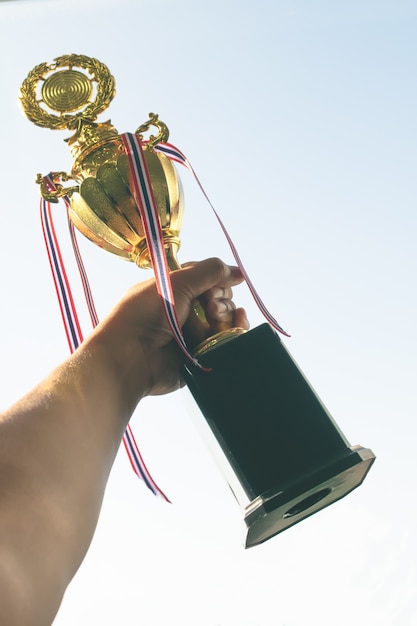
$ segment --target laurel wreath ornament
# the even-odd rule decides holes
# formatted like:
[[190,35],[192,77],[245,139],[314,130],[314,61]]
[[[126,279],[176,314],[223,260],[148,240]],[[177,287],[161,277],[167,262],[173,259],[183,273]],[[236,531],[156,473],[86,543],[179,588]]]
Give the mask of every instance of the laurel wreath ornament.
[[[38,126],[53,129],[75,128],[80,118],[94,121],[101,112],[108,108],[115,94],[115,80],[106,65],[95,59],[84,55],[68,54],[56,58],[52,64],[42,63],[32,69],[22,84],[20,90],[20,99],[23,110],[27,118]],[[69,93],[64,94],[69,103],[72,89],[74,102],[72,106],[69,104],[66,111],[62,109],[62,94],[49,94],[47,107],[60,113],[56,115],[49,112],[41,105],[46,103],[39,95],[39,85],[47,86],[47,82],[56,78],[55,85],[60,82],[60,88]],[[93,83],[96,83],[96,93],[93,102],[89,100]],[[73,68],[82,68],[88,75],[78,73],[79,81]],[[78,111],[72,114],[67,111]]]

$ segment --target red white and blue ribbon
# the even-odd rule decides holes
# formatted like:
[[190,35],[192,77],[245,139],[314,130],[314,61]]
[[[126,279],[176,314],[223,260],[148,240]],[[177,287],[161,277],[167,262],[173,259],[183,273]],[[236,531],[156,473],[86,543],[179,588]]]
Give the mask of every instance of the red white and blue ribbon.
[[166,317],[175,340],[186,357],[201,369],[205,370],[190,353],[185,342],[177,315],[161,228],[156,202],[154,196],[149,173],[145,159],[144,152],[139,136],[135,134],[126,133],[121,136],[128,159],[130,190],[139,209],[158,290]]
[[[41,208],[41,220],[43,233],[52,275],[65,331],[71,354],[82,343],[83,337],[75,307],[70,285],[67,276],[56,234],[52,217],[51,204],[43,199],[41,199],[40,210]],[[50,189],[54,190],[54,183],[50,177],[45,177],[45,181]]]
[[[83,337],[75,305],[60,249],[54,225],[51,206],[48,201],[41,199],[41,222],[49,261],[64,326],[71,354],[82,343]],[[170,502],[167,497],[155,482],[148,470],[137,445],[130,425],[128,425],[123,437],[123,443],[132,467],[136,474],[155,495],[162,497],[165,501]],[[87,305],[93,327],[99,323],[89,283],[76,238],[74,226],[68,215],[69,199],[65,195],[64,200],[67,210],[68,222],[71,240],[83,287]],[[56,190],[55,185],[51,175],[43,178],[49,190]]]
[[286,336],[290,335],[283,329],[277,321],[268,310],[257,292],[249,276],[244,267],[237,250],[225,226],[210,200],[193,168],[185,155],[177,148],[169,143],[155,145],[154,150],[160,152],[165,155],[171,160],[180,164],[187,168],[194,177],[202,192],[213,212],[228,242],[236,262],[242,272],[246,283],[259,309],[268,322],[278,331]]

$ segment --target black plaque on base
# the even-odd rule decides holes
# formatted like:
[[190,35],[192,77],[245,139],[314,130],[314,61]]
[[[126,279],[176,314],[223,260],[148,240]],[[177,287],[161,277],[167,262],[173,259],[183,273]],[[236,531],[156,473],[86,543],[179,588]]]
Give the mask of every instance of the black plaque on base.
[[229,484],[244,511],[245,531],[245,548],[261,543],[344,496],[362,483],[375,458],[371,450],[357,446],[352,448],[301,372],[277,335],[268,324],[264,324],[200,356],[199,361],[205,366],[212,367],[212,372],[206,373],[189,364],[184,367],[184,377],[207,422],[223,452]]

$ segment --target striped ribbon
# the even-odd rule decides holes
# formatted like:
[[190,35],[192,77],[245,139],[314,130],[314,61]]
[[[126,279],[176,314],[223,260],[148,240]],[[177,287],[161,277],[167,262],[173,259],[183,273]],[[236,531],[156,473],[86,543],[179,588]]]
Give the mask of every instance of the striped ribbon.
[[266,307],[256,290],[248,274],[243,265],[237,250],[224,224],[209,198],[191,164],[183,153],[173,145],[169,143],[164,144],[160,143],[155,146],[154,150],[165,154],[169,159],[182,165],[187,168],[194,177],[199,187],[211,208],[228,242],[236,262],[240,269],[255,302],[263,315],[270,324],[278,331],[286,336],[290,336],[280,325],[277,320],[273,317]]
[[140,212],[158,291],[169,326],[175,339],[185,356],[201,369],[211,371],[201,366],[188,350],[182,332],[177,315],[161,228],[156,202],[154,196],[149,173],[145,159],[141,141],[137,134],[126,133],[121,136],[128,159],[130,189]]
[[[76,312],[71,290],[59,246],[52,217],[51,204],[43,199],[41,199],[41,219],[42,227],[46,248],[61,314],[67,339],[71,353],[73,353],[83,340],[82,332]],[[49,177],[45,177],[45,182],[49,183],[50,189],[54,189],[53,181]]]
[[[41,223],[49,261],[64,326],[71,354],[82,343],[83,337],[69,282],[61,254],[52,216],[51,204],[45,200],[41,198]],[[136,442],[129,423],[123,437],[123,443],[131,465],[134,472],[156,496],[162,497],[165,501],[170,502],[167,497],[155,482],[147,468]],[[93,327],[99,323],[89,283],[76,238],[74,226],[69,217],[68,211],[69,205],[69,197],[64,197],[67,213],[67,217],[71,241],[82,283],[87,306]],[[49,190],[56,190],[53,178],[49,175],[43,178]]]

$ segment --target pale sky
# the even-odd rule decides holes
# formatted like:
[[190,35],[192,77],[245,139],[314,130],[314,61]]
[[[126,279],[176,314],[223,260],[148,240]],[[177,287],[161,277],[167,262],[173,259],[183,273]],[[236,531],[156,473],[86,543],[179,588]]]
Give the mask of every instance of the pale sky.
[[[247,270],[269,309],[292,335],[284,342],[350,442],[371,448],[378,458],[363,485],[345,498],[258,547],[245,551],[241,545],[242,514],[198,432],[199,411],[185,391],[162,398],[150,398],[139,405],[131,424],[148,467],[173,504],[158,502],[134,476],[122,449],[116,461],[91,549],[68,591],[54,625],[131,624],[155,626],[410,626],[417,624],[416,459],[416,247],[417,5],[412,0],[315,0],[210,0],[82,0],[22,0],[0,4],[0,41],[3,201],[0,217],[1,239],[2,322],[0,340],[3,367],[0,406],[5,409],[69,354],[41,234],[36,173],[71,169],[71,157],[63,140],[69,133],[38,128],[26,120],[16,104],[20,84],[34,66],[68,53],[91,55],[108,65],[116,80],[117,96],[101,120],[111,119],[120,132],[135,130],[155,110],[171,130],[170,140],[188,156],[239,250]],[[185,216],[180,257],[183,262],[217,255],[231,262],[231,254],[206,202],[188,173],[180,171],[185,193]],[[131,284],[150,275],[78,238],[101,318]],[[56,205],[58,229],[86,335],[90,328],[68,243],[63,206]],[[252,326],[263,322],[244,286],[235,289],[235,300],[247,308]]]

